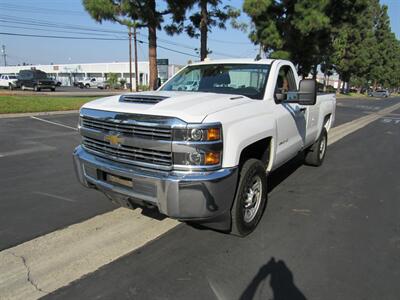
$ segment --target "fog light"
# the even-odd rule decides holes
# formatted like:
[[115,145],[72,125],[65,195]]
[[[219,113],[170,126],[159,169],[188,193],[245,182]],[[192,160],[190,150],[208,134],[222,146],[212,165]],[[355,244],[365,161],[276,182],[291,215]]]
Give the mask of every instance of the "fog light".
[[216,165],[220,163],[220,153],[218,152],[208,152],[205,154],[205,158],[204,161],[205,165]]
[[201,129],[195,128],[191,130],[191,139],[195,141],[199,141],[201,140],[203,135],[203,131]]

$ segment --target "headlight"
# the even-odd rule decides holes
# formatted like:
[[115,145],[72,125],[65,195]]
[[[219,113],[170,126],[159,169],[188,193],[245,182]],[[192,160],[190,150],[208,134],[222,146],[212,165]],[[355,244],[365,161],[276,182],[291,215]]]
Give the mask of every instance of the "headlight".
[[193,125],[189,124],[186,128],[178,128],[174,129],[174,141],[186,141],[190,142],[190,141],[194,142],[203,141],[220,141],[222,138],[222,132],[220,124],[206,125],[201,126],[197,125]]
[[203,170],[219,168],[222,162],[222,152],[223,148],[222,133],[222,129],[221,124],[203,124],[199,125],[195,124],[188,124],[186,127],[174,129],[173,148],[173,154],[174,168],[177,170]]
[[198,128],[193,128],[195,129],[191,129],[191,131],[190,136],[191,140],[196,141],[200,141],[202,138],[203,134],[203,130],[202,130]]

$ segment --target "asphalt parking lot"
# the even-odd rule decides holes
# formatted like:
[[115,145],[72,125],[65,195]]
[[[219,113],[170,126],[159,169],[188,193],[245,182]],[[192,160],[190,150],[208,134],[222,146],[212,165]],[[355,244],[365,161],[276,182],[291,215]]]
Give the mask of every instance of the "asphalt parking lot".
[[[320,168],[302,166],[298,158],[271,175],[268,207],[259,227],[247,238],[241,239],[209,230],[202,230],[182,224],[157,239],[61,289],[47,295],[48,299],[110,299],[273,299],[400,299],[400,223],[399,219],[400,207],[400,156],[400,109],[385,116],[331,145],[324,165]],[[76,130],[77,114],[5,119],[0,119],[0,135],[5,143],[0,143],[0,198],[0,251],[116,209],[101,193],[85,189],[76,182],[70,153],[80,140]],[[336,126],[342,125],[400,102],[399,97],[386,100],[338,100]]]

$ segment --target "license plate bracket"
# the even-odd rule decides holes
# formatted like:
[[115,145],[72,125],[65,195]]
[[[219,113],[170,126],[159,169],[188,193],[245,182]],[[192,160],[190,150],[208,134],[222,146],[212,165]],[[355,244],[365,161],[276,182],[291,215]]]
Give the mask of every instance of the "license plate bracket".
[[106,181],[113,184],[117,184],[125,187],[132,188],[133,186],[133,180],[129,178],[118,176],[106,173],[105,176]]

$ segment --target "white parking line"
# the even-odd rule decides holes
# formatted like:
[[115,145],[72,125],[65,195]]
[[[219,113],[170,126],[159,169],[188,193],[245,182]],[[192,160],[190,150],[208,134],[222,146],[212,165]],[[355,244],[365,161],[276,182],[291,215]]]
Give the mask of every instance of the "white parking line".
[[[168,218],[161,221],[147,217],[141,214],[140,209],[132,210],[120,208],[113,211],[47,234],[0,252],[0,283],[1,299],[36,299],[67,285],[85,275],[95,271],[101,267],[112,262],[120,257],[129,253],[151,241],[177,226],[179,222]],[[331,129],[329,133],[330,145],[346,136],[366,126],[376,120],[400,107],[400,103],[393,106]]]
[[33,146],[29,146],[29,148],[22,149],[6,152],[0,153],[0,158],[11,156],[22,155],[34,153],[38,152],[49,151],[53,151],[57,149],[58,148],[54,147],[42,144],[43,145]]
[[49,197],[69,202],[76,202],[76,200],[75,200],[61,196],[60,196],[53,194],[42,192],[36,191],[32,193],[35,194],[36,194]]
[[33,116],[30,117],[30,118],[40,121],[48,123],[59,126],[71,129],[77,131],[77,128],[70,126],[62,124],[63,123],[54,122],[47,120],[43,119]]

